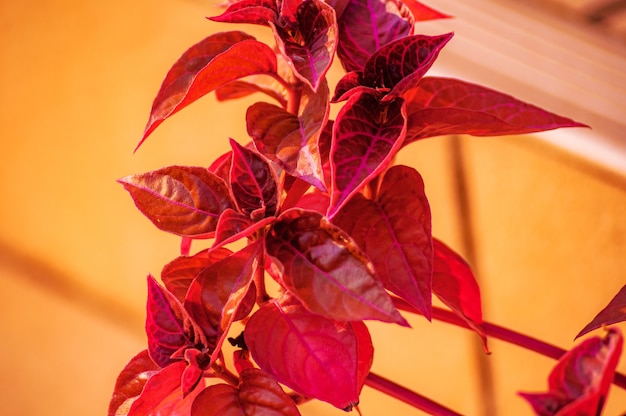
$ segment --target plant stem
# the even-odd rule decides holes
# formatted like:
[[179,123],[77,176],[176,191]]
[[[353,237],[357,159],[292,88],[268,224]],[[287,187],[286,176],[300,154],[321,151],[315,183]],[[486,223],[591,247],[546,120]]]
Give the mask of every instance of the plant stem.
[[365,381],[366,385],[406,403],[429,414],[437,416],[461,416],[460,414],[441,405],[423,396],[374,373],[369,373]]

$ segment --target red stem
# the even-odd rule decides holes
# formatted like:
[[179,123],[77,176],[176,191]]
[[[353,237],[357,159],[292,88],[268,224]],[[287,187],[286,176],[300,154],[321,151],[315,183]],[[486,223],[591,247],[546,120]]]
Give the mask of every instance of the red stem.
[[406,403],[429,414],[437,416],[461,416],[460,414],[415,392],[412,391],[374,373],[369,373],[364,383],[372,388]]

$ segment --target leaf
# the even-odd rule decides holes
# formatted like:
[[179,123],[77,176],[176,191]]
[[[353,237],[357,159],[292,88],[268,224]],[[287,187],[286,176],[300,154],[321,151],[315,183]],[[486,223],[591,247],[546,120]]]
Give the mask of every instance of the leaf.
[[141,393],[146,383],[151,376],[160,370],[160,367],[153,362],[147,350],[144,350],[133,357],[120,373],[117,379],[112,397],[109,404],[108,412],[108,416],[114,416],[128,413],[131,405]]
[[380,89],[387,89],[391,91],[385,99],[391,99],[401,95],[408,90],[415,86],[433,64],[442,48],[447,44],[452,37],[452,33],[435,36],[417,35],[409,36],[392,42],[385,45],[373,54],[367,61],[364,66],[361,84],[367,86]]
[[421,80],[417,86],[405,94],[408,128],[405,144],[424,138],[442,135],[459,134],[467,134],[477,136],[488,136],[531,133],[565,127],[585,127],[585,125],[549,112],[516,99],[511,96],[477,85],[454,79],[435,77],[426,77]]
[[249,215],[254,220],[275,215],[278,209],[278,186],[275,172],[265,160],[256,152],[240,145],[235,141],[230,139],[233,154],[230,176],[230,186],[239,210]]
[[603,326],[614,324],[619,322],[626,321],[626,284],[621,289],[603,310],[600,311],[593,320],[582,329],[576,337],[577,338]]
[[367,199],[360,194],[355,194],[333,219],[333,222],[350,235],[373,263],[376,273],[386,288],[407,301],[429,320],[431,319],[431,284],[433,265],[433,256],[430,209],[424,190],[423,180],[417,171],[405,166],[394,166],[386,172],[377,196],[374,200]]
[[338,20],[339,30],[339,42],[337,53],[345,70],[350,71],[361,70],[370,56],[384,45],[392,41],[408,36],[412,30],[414,20],[408,8],[400,0],[349,0],[341,16]]
[[153,103],[149,119],[142,138],[137,147],[166,119],[188,105],[210,92],[230,82],[250,75],[261,74],[275,74],[277,69],[276,56],[270,47],[243,32],[233,31],[217,33],[206,38],[190,48],[182,55],[169,71]]
[[362,322],[352,323],[334,321],[310,312],[292,298],[287,297],[278,301],[272,300],[252,315],[244,331],[245,341],[254,359],[260,367],[281,383],[293,389],[304,396],[313,397],[330,403],[336,407],[348,410],[358,403],[359,395],[373,355],[373,348],[365,327]]
[[332,217],[351,196],[358,192],[374,177],[384,170],[400,148],[403,142],[406,129],[406,121],[401,99],[383,103],[379,102],[376,96],[367,92],[362,92],[352,96],[340,111],[334,124],[333,139],[330,156],[331,180],[331,202],[328,216]]
[[246,116],[247,130],[259,152],[278,164],[290,174],[311,184],[321,190],[326,191],[319,146],[319,139],[327,120],[329,111],[329,90],[325,80],[315,93],[309,89],[305,89],[302,97],[300,114],[294,115],[283,109],[274,105],[262,102],[254,103],[248,110]]
[[296,22],[288,27],[272,24],[277,44],[281,52],[289,58],[288,62],[297,77],[314,91],[317,90],[331,65],[337,46],[337,26],[333,8],[320,0],[303,1],[298,7],[296,14]]
[[269,25],[269,21],[274,22],[278,16],[276,8],[276,2],[273,0],[241,0],[231,4],[220,16],[210,17],[208,19],[216,22],[235,23],[243,23],[265,25]]
[[118,180],[130,194],[136,206],[157,228],[183,237],[204,238],[210,237],[215,230],[219,216],[224,210],[233,207],[229,191],[224,182],[218,177],[204,168],[196,167],[173,166],[142,174],[128,176]]
[[463,258],[438,239],[433,239],[434,257],[434,265],[432,285],[433,292],[438,298],[467,323],[469,327],[479,335],[482,341],[484,350],[489,351],[487,344],[487,337],[481,325],[483,321],[482,316],[481,296],[479,286],[470,267]]
[[416,21],[422,21],[433,20],[437,19],[450,18],[451,16],[438,11],[430,7],[423,4],[416,0],[402,0],[409,9],[414,17]]
[[623,339],[621,333],[615,328],[609,328],[602,337],[594,337],[584,341],[565,354],[559,361],[550,374],[548,381],[548,393],[518,393],[528,401],[538,415],[556,415],[560,416],[573,415],[600,415],[614,377],[615,371],[623,346]]
[[215,90],[216,97],[219,101],[223,101],[241,98],[257,92],[261,92],[274,99],[285,109],[287,105],[287,91],[276,79],[263,75],[252,75],[243,80],[233,81]]
[[218,248],[216,249],[205,249],[192,256],[180,256],[164,266],[161,273],[161,278],[167,290],[173,294],[183,304],[189,286],[198,273],[212,264],[226,257],[233,252],[225,248]]
[[280,283],[303,303],[306,308],[313,312],[334,320],[351,321],[373,319],[409,326],[396,309],[382,284],[375,275],[371,265],[350,236],[328,222],[319,212],[291,209],[282,214],[266,236],[266,251],[281,273]]
[[274,221],[274,217],[265,218],[254,222],[245,215],[229,209],[224,212],[221,216],[216,231],[215,240],[213,246],[214,249],[244,238],[253,238],[255,234]]

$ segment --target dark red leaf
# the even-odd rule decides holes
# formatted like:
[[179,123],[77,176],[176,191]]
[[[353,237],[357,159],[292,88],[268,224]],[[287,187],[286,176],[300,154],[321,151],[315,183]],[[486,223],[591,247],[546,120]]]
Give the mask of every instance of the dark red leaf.
[[481,338],[485,351],[488,351],[487,338],[485,333],[481,326],[483,321],[480,288],[469,265],[462,257],[438,239],[433,239],[434,255],[432,289],[436,296],[447,306],[467,323]]
[[194,348],[190,348],[186,350],[185,349],[184,358],[187,363],[187,365],[181,377],[181,388],[184,397],[192,393],[192,392],[199,384],[203,377],[205,370],[209,368],[208,351],[201,351]]
[[362,92],[352,96],[340,111],[334,124],[333,140],[330,154],[331,182],[331,204],[328,214],[331,218],[351,196],[358,192],[374,177],[385,169],[402,145],[406,129],[406,121],[401,98],[387,103],[381,103],[376,96],[367,92]]
[[316,192],[305,194],[302,198],[301,197],[294,207],[318,212],[322,214],[326,212],[329,206],[330,201],[328,196],[326,193]]
[[280,283],[293,294],[311,311],[331,319],[346,321],[357,321],[367,319],[372,319],[408,325],[396,309],[382,284],[375,275],[372,266],[349,235],[330,223],[319,212],[291,209],[282,214],[266,236],[266,250],[278,270]]
[[333,219],[334,223],[351,235],[372,262],[378,276],[386,288],[406,300],[428,319],[431,319],[431,282],[433,266],[433,256],[430,209],[424,190],[423,180],[417,171],[405,166],[394,166],[386,173],[375,201],[368,199],[359,194],[354,195]]
[[545,416],[556,415],[560,416],[577,415],[600,415],[614,377],[616,367],[622,350],[623,340],[621,333],[615,328],[609,328],[602,337],[594,337],[584,341],[565,354],[559,361],[550,374],[548,381],[548,393],[518,393],[528,401],[538,415]]
[[432,65],[436,59],[440,51],[452,37],[452,33],[437,36],[415,35],[397,40],[385,45],[373,54],[366,62],[363,70],[362,85],[391,90],[386,99],[390,99],[399,96],[416,85]]
[[118,180],[130,194],[139,210],[159,229],[185,237],[202,238],[211,237],[216,227],[219,216],[224,210],[234,207],[229,191],[224,181],[204,168],[196,167],[172,166],[142,174],[128,176]]
[[183,303],[189,286],[198,273],[205,268],[233,253],[225,248],[218,248],[216,249],[205,249],[192,256],[180,256],[164,266],[161,273],[161,279],[168,291],[172,293],[181,303]]
[[355,0],[349,0],[341,16],[338,20],[339,30],[339,44],[337,52],[343,66],[346,71],[362,70],[367,59],[384,45],[392,41],[408,36],[412,30],[414,20],[408,8],[400,0],[375,0],[371,1]]
[[422,79],[416,87],[405,94],[408,122],[408,129],[405,144],[421,139],[440,135],[467,134],[478,136],[486,136],[531,133],[565,127],[584,127],[585,125],[549,112],[518,100],[511,96],[477,85],[454,79],[434,77],[427,77]]
[[128,413],[131,405],[141,393],[146,383],[150,377],[160,370],[160,367],[153,362],[147,350],[143,350],[129,361],[119,375],[117,379],[112,397],[109,404],[108,412],[108,416],[115,416]]
[[243,23],[265,25],[269,25],[269,22],[274,22],[278,16],[275,0],[242,0],[232,3],[220,16],[210,17],[209,19],[216,22],[237,23]]
[[191,103],[217,88],[230,82],[250,75],[261,74],[275,74],[277,69],[276,56],[270,47],[258,41],[243,32],[234,31],[219,33],[209,36],[186,51],[169,71],[153,104],[149,120],[138,148],[151,132],[166,119]]
[[283,109],[274,105],[262,102],[256,103],[249,108],[246,116],[248,133],[253,138],[256,148],[267,157],[277,163],[290,174],[311,184],[321,190],[326,190],[319,147],[319,139],[328,118],[329,106],[329,90],[325,80],[315,93],[308,89],[303,92],[300,114],[294,115]]
[[283,85],[274,78],[263,75],[252,75],[243,80],[233,81],[215,90],[216,96],[219,101],[224,101],[232,99],[236,99],[244,97],[254,93],[261,92],[274,99],[285,109],[287,105],[287,92]]
[[291,298],[282,298],[280,302],[273,300],[254,313],[246,326],[244,333],[246,344],[258,365],[281,383],[304,395],[328,402],[341,409],[349,409],[358,403],[360,391],[371,364],[373,348],[365,327],[362,323],[337,322],[312,313]]
[[249,215],[253,220],[275,215],[278,209],[278,187],[276,174],[265,159],[256,152],[240,145],[235,141],[230,139],[233,154],[230,176],[230,185],[235,200],[240,211]]
[[316,92],[331,65],[337,45],[337,27],[334,10],[321,0],[309,0],[301,3],[296,12],[296,24],[284,28],[279,25],[273,25],[277,44],[282,53],[289,58],[289,64],[297,77]]
[[430,7],[423,4],[416,0],[402,0],[405,5],[409,8],[416,21],[424,21],[437,19],[450,18],[451,16],[438,11]]
[[224,212],[220,218],[217,228],[213,248],[220,247],[243,238],[253,238],[256,233],[275,220],[274,217],[265,218],[259,221],[252,221],[245,215],[229,209]]
[[596,316],[590,323],[586,325],[576,337],[577,338],[587,333],[606,325],[614,324],[619,322],[626,321],[626,285],[624,285],[614,298],[609,303],[603,310],[599,312]]

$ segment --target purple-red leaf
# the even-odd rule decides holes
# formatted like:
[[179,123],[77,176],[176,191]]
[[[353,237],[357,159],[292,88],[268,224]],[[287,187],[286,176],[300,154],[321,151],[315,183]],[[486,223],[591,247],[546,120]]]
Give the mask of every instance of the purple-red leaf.
[[337,52],[345,71],[361,70],[369,57],[386,44],[409,35],[412,30],[414,20],[408,8],[400,0],[349,0],[338,21],[339,29],[339,44]]
[[585,125],[564,117],[559,116],[505,94],[477,85],[454,79],[435,77],[425,77],[415,87],[404,95],[408,120],[408,128],[405,144],[421,139],[440,135],[459,134],[468,134],[476,136],[487,136],[531,133],[565,127],[585,127]]
[[337,26],[333,8],[320,0],[309,0],[301,2],[296,11],[296,23],[287,23],[287,27],[283,27],[279,24],[273,25],[276,41],[282,53],[289,58],[288,63],[297,77],[316,92],[333,60],[337,46]]
[[245,341],[254,359],[260,367],[271,375],[279,382],[304,395],[328,402],[341,409],[350,409],[358,403],[360,391],[371,364],[373,349],[367,330],[362,322],[337,322],[312,313],[291,298],[282,298],[280,302],[274,300],[268,303],[252,315],[244,331]]
[[619,322],[626,321],[626,284],[621,289],[603,310],[599,312],[593,320],[582,329],[576,337],[577,338],[587,333],[606,325],[614,324]]
[[196,167],[172,166],[142,174],[128,176],[118,180],[130,194],[139,210],[159,229],[185,237],[202,238],[210,237],[215,230],[219,216],[225,210],[234,206],[229,191],[224,181],[204,168]]
[[293,294],[311,311],[332,319],[346,321],[357,321],[367,319],[372,319],[408,325],[404,319],[395,308],[388,294],[374,273],[373,268],[351,237],[335,226],[329,223],[320,213],[298,209],[292,209],[284,212],[266,236],[266,250],[268,255],[272,257],[280,275],[280,283]]
[[621,333],[615,328],[609,328],[602,337],[594,337],[586,340],[576,346],[561,358],[550,374],[548,381],[548,393],[518,393],[530,403],[537,415],[546,416],[593,415],[600,415],[614,377],[616,367],[622,350],[623,340]]
[[386,172],[376,199],[371,201],[360,194],[355,194],[333,219],[334,223],[351,235],[372,262],[379,277],[386,288],[406,300],[428,319],[431,319],[431,281],[433,266],[433,256],[430,209],[424,190],[423,180],[417,171],[405,166],[394,166]]
[[329,90],[325,80],[315,93],[308,89],[304,90],[301,102],[301,111],[297,116],[283,109],[274,105],[262,102],[256,103],[249,108],[246,116],[248,132],[253,139],[257,149],[270,159],[277,163],[290,174],[307,182],[322,190],[326,190],[319,147],[319,139],[328,116],[329,108]]
[[166,119],[191,103],[217,88],[230,82],[250,75],[261,74],[275,74],[277,69],[276,55],[269,46],[257,41],[252,37],[242,32],[235,31],[217,33],[206,38],[190,48],[184,53],[169,71],[154,101],[148,123],[142,138],[137,147],[139,147],[152,131]]
[[242,0],[232,3],[220,16],[210,17],[209,19],[216,22],[237,23],[243,23],[265,25],[269,25],[269,22],[275,21],[278,15],[276,8],[276,0]]
[[467,323],[469,327],[477,333],[481,338],[485,351],[488,351],[486,334],[480,325],[483,321],[480,288],[470,267],[464,259],[454,251],[439,240],[433,239],[434,256],[433,267],[432,290],[438,298]]
[[126,414],[131,405],[141,393],[146,383],[151,376],[160,370],[160,367],[153,362],[147,350],[143,350],[129,361],[117,378],[113,394],[109,404],[108,412],[108,416],[114,416]]
[[278,188],[276,174],[265,159],[256,152],[240,145],[235,141],[230,139],[233,154],[230,176],[230,185],[235,200],[240,211],[249,215],[253,220],[276,214],[278,207]]
[[340,111],[334,124],[333,139],[330,156],[331,178],[331,204],[328,214],[331,218],[350,197],[359,191],[374,177],[385,169],[402,145],[406,131],[406,120],[403,108],[403,101],[399,99],[389,102],[381,103],[375,95],[367,92],[362,92],[352,96]]

